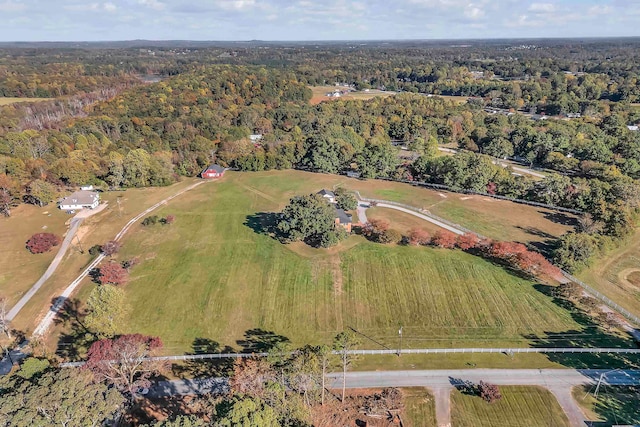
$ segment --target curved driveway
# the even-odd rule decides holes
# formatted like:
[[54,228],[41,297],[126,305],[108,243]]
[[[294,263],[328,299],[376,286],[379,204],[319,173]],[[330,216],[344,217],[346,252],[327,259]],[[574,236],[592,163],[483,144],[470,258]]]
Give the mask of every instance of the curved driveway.
[[67,251],[79,227],[85,218],[97,214],[105,208],[107,204],[102,204],[94,210],[83,210],[71,219],[70,227],[56,255],[45,272],[40,278],[23,296],[8,313],[7,317],[9,321],[13,320],[15,317],[49,278],[51,277],[59,265]]

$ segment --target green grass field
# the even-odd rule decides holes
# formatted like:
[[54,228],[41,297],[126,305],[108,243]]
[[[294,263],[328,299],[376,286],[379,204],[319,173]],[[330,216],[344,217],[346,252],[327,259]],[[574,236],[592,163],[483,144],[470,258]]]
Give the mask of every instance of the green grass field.
[[634,235],[630,236],[621,247],[609,253],[594,262],[592,266],[578,274],[578,277],[588,283],[596,289],[606,295],[614,301],[637,316],[640,316],[640,231],[636,231]]
[[573,393],[574,399],[581,405],[585,412],[589,415],[589,419],[597,421],[594,425],[598,426],[611,425],[636,425],[640,424],[640,389],[631,387],[605,386],[600,388],[597,398],[593,396],[594,386],[586,387],[575,387]]
[[423,388],[408,388],[402,389],[404,397],[404,402],[405,406],[403,422],[407,427],[433,427],[437,426],[435,410],[435,403],[433,395]]
[[452,393],[451,400],[452,404],[451,411],[452,425],[458,427],[501,427],[505,426],[514,427],[554,427],[569,426],[568,420],[554,396],[548,391],[540,387],[526,386],[499,386],[503,397],[499,401],[489,404],[477,396],[465,395],[455,389]]
[[37,102],[50,100],[52,98],[28,98],[6,97],[0,97],[0,106],[23,102]]
[[[141,256],[143,263],[134,269],[131,281],[125,288],[134,309],[126,330],[162,336],[169,352],[186,351],[196,338],[207,338],[239,349],[242,340],[258,341],[266,339],[262,334],[267,331],[287,337],[297,344],[328,341],[338,332],[351,325],[366,336],[389,346],[396,346],[397,328],[401,324],[405,327],[406,346],[433,347],[467,344],[490,345],[504,344],[527,345],[521,335],[581,329],[569,313],[555,305],[552,300],[534,288],[533,284],[479,258],[457,251],[371,244],[357,235],[331,250],[317,250],[298,245],[283,245],[266,235],[257,233],[248,224],[257,213],[279,211],[291,195],[317,191],[342,177],[291,172],[252,173],[231,173],[223,180],[200,187],[158,211],[158,215],[174,214],[177,219],[172,226],[137,227],[126,241],[120,257]],[[363,337],[363,346],[376,349],[376,344]]]

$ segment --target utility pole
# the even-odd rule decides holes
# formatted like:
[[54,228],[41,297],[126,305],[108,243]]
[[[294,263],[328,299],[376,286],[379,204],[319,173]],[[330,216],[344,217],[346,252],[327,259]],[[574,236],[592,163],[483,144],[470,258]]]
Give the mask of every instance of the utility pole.
[[402,325],[401,325],[398,332],[399,334],[399,340],[398,357],[402,356],[401,355],[402,349],[402,345],[403,329]]

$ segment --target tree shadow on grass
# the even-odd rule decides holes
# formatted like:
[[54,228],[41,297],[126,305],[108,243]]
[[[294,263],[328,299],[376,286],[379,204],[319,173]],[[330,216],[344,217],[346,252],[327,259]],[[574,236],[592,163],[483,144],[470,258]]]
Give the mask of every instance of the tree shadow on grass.
[[[553,298],[555,304],[565,309],[570,313],[573,320],[580,325],[581,328],[559,332],[546,332],[541,335],[530,334],[522,336],[528,340],[532,348],[621,348],[634,349],[638,347],[631,335],[613,330],[607,330],[584,311],[571,301],[557,296],[553,291],[554,287],[540,284],[534,286],[540,292]],[[547,353],[546,357],[551,361],[565,366],[577,369],[598,368],[602,369],[631,368],[636,369],[640,367],[640,355],[636,354],[612,353]]]
[[279,213],[269,212],[260,212],[247,216],[245,220],[244,225],[251,229],[258,234],[268,235],[277,239],[279,236],[277,225],[279,217]]
[[267,352],[283,344],[291,342],[286,336],[279,335],[274,332],[257,328],[245,331],[245,339],[237,341],[237,344],[241,346],[244,353],[258,353]]
[[549,211],[538,211],[538,213],[543,214],[544,218],[552,222],[564,225],[576,227],[578,224],[577,218],[573,217],[561,212]]
[[605,386],[600,388],[597,398],[597,402],[594,406],[594,411],[603,421],[588,421],[586,422],[589,427],[602,427],[614,425],[640,425],[640,405],[637,404],[640,397],[640,387]]
[[[57,345],[56,355],[66,360],[80,360],[92,343],[96,341],[98,337],[84,325],[83,320],[86,314],[81,308],[81,302],[77,299],[66,299],[54,320],[54,325],[62,325],[64,329],[59,337]],[[51,302],[52,306],[56,304],[58,299],[54,298]]]
[[[171,369],[174,375],[181,377],[186,377],[190,378],[227,376],[231,371],[233,367],[233,359],[196,359],[188,360],[180,364],[173,364]],[[192,344],[192,351],[187,355],[197,355],[223,353],[232,353],[236,351],[229,346],[223,346],[217,342],[207,338],[195,338]]]

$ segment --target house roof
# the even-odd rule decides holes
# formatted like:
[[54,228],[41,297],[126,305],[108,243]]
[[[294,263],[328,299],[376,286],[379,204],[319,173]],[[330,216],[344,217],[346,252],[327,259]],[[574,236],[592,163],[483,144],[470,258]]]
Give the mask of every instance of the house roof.
[[217,164],[213,164],[206,168],[203,172],[211,171],[217,173],[222,173],[227,169]]
[[352,223],[352,215],[351,215],[347,213],[342,209],[335,207],[335,217],[339,220],[340,224],[348,224]]
[[331,191],[324,189],[323,189],[316,194],[318,194],[324,197],[324,196],[335,197],[335,193]]
[[95,201],[99,199],[99,195],[97,192],[93,191],[80,190],[75,192],[59,201],[61,205],[92,205]]

